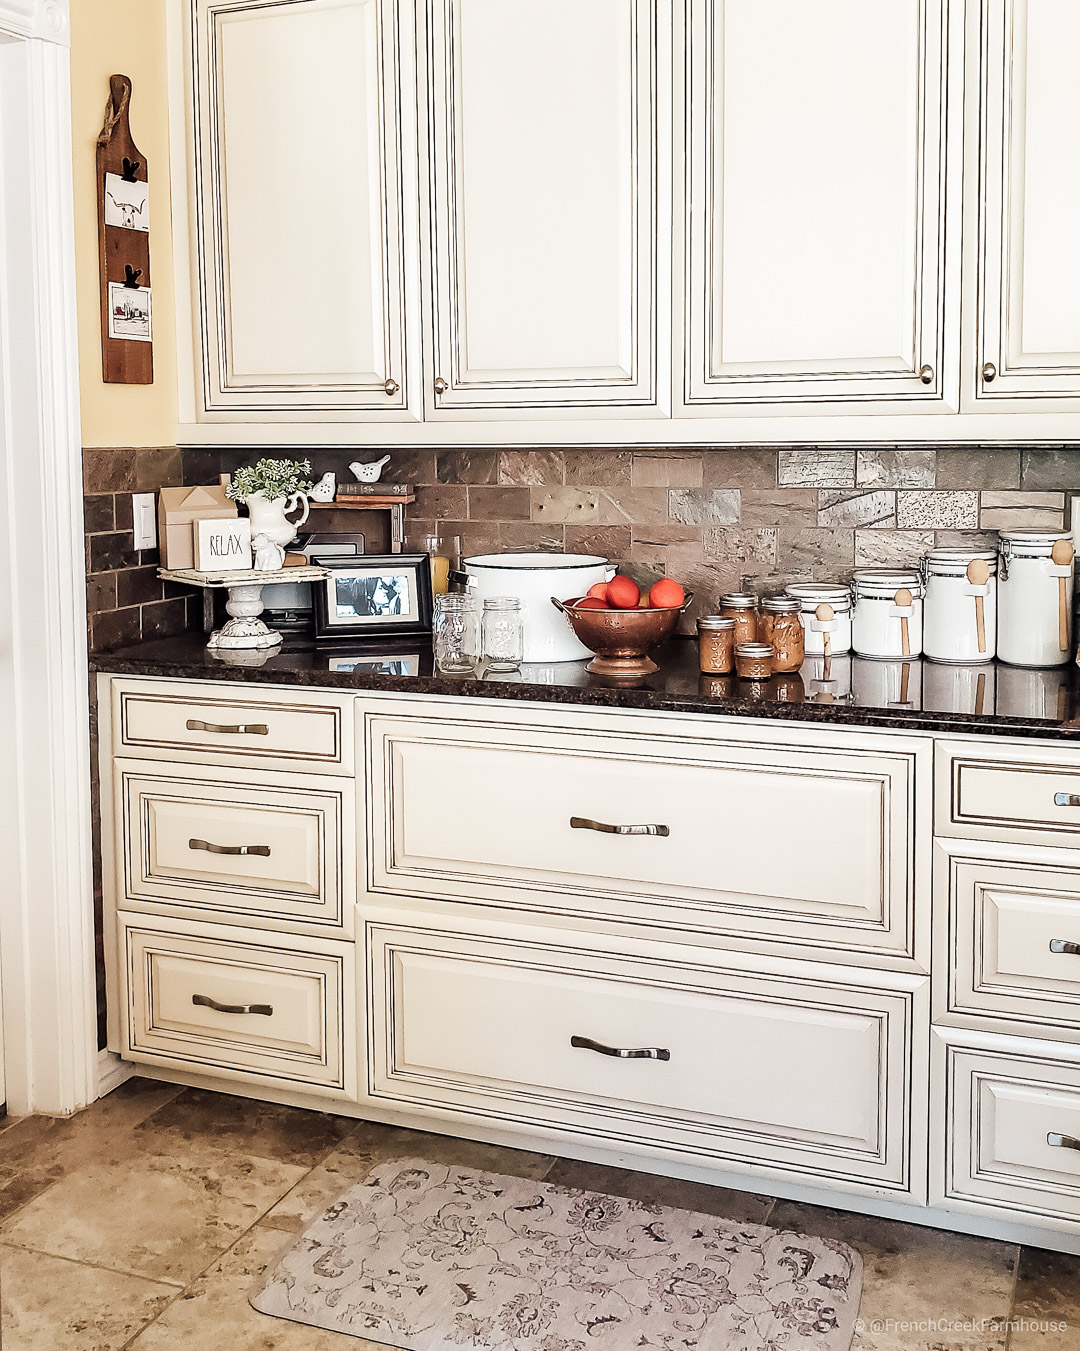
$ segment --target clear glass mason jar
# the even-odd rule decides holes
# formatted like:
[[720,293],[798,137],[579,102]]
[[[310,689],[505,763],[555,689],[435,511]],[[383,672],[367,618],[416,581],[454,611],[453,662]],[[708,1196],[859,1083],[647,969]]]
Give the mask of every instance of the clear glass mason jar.
[[523,630],[520,599],[515,596],[491,596],[484,599],[481,632],[481,648],[483,661],[491,672],[512,671],[519,667],[523,658]]
[[477,663],[480,646],[480,627],[475,597],[468,595],[442,594],[436,596],[433,626],[433,645],[436,668],[445,673],[464,673],[472,671]]

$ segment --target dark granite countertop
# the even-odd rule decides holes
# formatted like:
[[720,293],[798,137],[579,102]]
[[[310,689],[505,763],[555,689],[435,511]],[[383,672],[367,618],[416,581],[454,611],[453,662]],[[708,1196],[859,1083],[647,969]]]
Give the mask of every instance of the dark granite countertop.
[[761,687],[733,678],[700,675],[694,639],[675,639],[653,654],[661,669],[631,685],[588,675],[584,662],[524,667],[520,673],[479,678],[435,674],[430,646],[417,642],[367,642],[327,646],[287,634],[282,648],[261,662],[262,654],[233,654],[260,662],[256,665],[229,664],[206,652],[204,635],[190,633],[92,656],[91,670],[119,674],[517,700],[738,717],[754,717],[904,730],[1080,739],[1080,681],[1076,667],[1029,670],[992,663],[985,666],[954,667],[922,661],[887,663],[849,657],[834,658],[826,678],[822,658],[809,658],[799,674],[776,677]]

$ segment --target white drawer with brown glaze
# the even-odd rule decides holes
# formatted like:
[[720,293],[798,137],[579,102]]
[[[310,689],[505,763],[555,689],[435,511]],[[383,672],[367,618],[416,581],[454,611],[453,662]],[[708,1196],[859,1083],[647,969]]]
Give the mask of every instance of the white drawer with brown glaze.
[[426,897],[498,903],[566,916],[606,917],[627,925],[758,938],[849,960],[905,961],[915,953],[914,899],[916,884],[914,809],[915,754],[899,746],[890,754],[867,736],[872,749],[812,749],[790,732],[787,745],[749,743],[695,726],[692,736],[658,718],[640,715],[635,733],[615,735],[488,716],[482,721],[460,716],[427,719],[369,711],[364,719],[370,783],[368,885],[370,896]]
[[935,749],[936,833],[943,836],[1080,849],[1080,752],[1076,748],[1036,745],[1020,752],[1007,741],[996,747],[969,746],[956,742],[938,742]]
[[114,762],[115,813],[119,837],[117,888],[124,908],[139,907],[167,913],[183,911],[231,923],[341,928],[350,919],[355,880],[353,784],[341,779],[258,774],[236,770],[230,775],[176,776],[177,767],[137,761]]
[[938,845],[938,892],[948,895],[948,954],[938,969],[939,1002],[935,1013],[940,1022],[1032,1036],[1080,1040],[1080,856],[1059,851],[1023,851],[1023,857],[1008,857],[1008,849],[997,849],[998,858],[970,857],[963,845],[952,851]]
[[938,1200],[952,1207],[992,1208],[1022,1213],[1073,1232],[1080,1217],[1080,1058],[1055,1043],[996,1039],[1001,1049],[967,1045],[938,1038],[935,1057],[944,1075],[947,1151]]
[[172,760],[200,764],[230,764],[351,776],[353,772],[353,696],[329,691],[290,691],[224,683],[113,678],[111,682],[113,750],[117,756]]
[[503,924],[452,932],[425,922],[395,922],[378,916],[366,923],[371,1029],[369,1094],[379,1106],[392,1104],[532,1127],[550,1141],[559,1130],[640,1152],[668,1151],[738,1170],[768,1168],[843,1185],[857,1180],[900,1193],[919,1190],[922,1174],[912,1155],[909,1114],[921,1098],[925,1070],[911,1052],[913,1031],[926,1020],[926,980],[897,973],[876,972],[873,986],[817,975],[813,966],[777,959],[754,970],[743,955],[687,961],[584,949],[574,935]]
[[242,1077],[337,1096],[355,1096],[354,946],[308,937],[299,951],[296,945],[280,946],[234,929],[208,936],[204,927],[174,924],[164,931],[146,925],[144,916],[120,914],[119,938],[126,999],[121,1054],[134,1061],[226,1078]]

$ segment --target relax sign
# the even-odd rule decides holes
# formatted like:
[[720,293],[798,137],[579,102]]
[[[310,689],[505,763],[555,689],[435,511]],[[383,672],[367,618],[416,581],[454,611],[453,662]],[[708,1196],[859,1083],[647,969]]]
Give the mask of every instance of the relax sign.
[[204,572],[226,572],[252,569],[251,527],[249,519],[245,518],[195,520],[195,569]]

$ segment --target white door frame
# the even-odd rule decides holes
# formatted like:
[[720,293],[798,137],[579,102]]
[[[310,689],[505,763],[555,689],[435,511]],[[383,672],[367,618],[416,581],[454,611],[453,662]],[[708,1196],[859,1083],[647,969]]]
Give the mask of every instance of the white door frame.
[[77,359],[67,0],[0,0],[0,870],[0,973],[8,1109],[12,1113],[68,1114],[98,1097],[91,833],[89,727],[81,448]]

